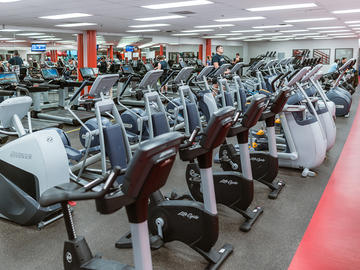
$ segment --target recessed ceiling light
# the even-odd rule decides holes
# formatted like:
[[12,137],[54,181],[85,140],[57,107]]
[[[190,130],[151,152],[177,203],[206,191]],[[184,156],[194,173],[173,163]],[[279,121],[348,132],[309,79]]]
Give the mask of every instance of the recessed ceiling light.
[[141,29],[137,30],[131,30],[125,31],[130,33],[145,32],[156,32],[161,30],[158,29]]
[[157,27],[170,26],[170,24],[148,24],[144,25],[133,25],[128,27],[135,28],[144,28],[153,27]]
[[287,39],[273,39],[269,41],[288,41],[292,39],[288,38],[285,38]]
[[198,26],[194,26],[194,28],[216,28],[229,27],[236,26],[232,24],[218,24],[216,25],[206,25]]
[[22,0],[0,0],[0,3],[9,3],[21,1]]
[[199,33],[180,33],[176,34],[172,34],[172,36],[186,36],[199,35]]
[[272,36],[283,35],[283,33],[264,33],[260,34],[256,34],[256,36]]
[[91,14],[81,13],[68,13],[66,14],[52,15],[39,17],[39,18],[44,19],[50,19],[54,20],[67,19],[74,18],[87,17],[92,16]]
[[1,41],[13,40],[15,38],[0,38],[0,42]]
[[282,36],[274,36],[269,39],[278,38],[294,38],[294,36],[290,35],[286,36],[280,35]]
[[201,32],[210,32],[215,30],[212,29],[198,29],[194,30],[184,30],[180,32],[186,33]]
[[282,28],[289,27],[293,27],[293,25],[289,24],[280,24],[278,25],[274,25],[258,26],[252,27],[252,28],[257,29],[261,29],[276,28]]
[[344,36],[333,36],[333,38],[355,38],[358,36],[356,35],[348,35]]
[[1,32],[17,32],[22,31],[24,30],[16,29],[0,29]]
[[40,39],[43,38],[51,38],[55,36],[43,35],[45,36],[33,36],[29,38],[33,38]]
[[345,32],[349,32],[352,30],[325,30],[323,31],[318,31],[321,33],[330,33]]
[[259,38],[262,36],[244,36],[240,37],[232,37],[225,39],[228,40],[243,40],[251,38]]
[[160,20],[175,19],[185,18],[185,16],[177,15],[170,15],[166,16],[151,17],[143,18],[137,18],[133,20],[142,21],[156,21]]
[[359,23],[360,23],[360,20],[356,20],[358,21],[345,21],[346,24],[351,24],[356,23],[354,24]]
[[296,33],[299,32],[297,33],[302,32],[307,32],[310,30],[284,30],[279,32],[286,33]]
[[302,22],[306,22],[323,21],[335,20],[337,19],[332,17],[329,17],[325,18],[317,18],[301,19],[287,20],[283,21],[287,23]]
[[187,1],[177,2],[171,3],[157,4],[142,6],[140,7],[151,9],[164,9],[182,7],[193,6],[202,5],[213,4],[213,2],[205,0],[194,0],[192,1]]
[[351,27],[359,27],[360,25],[360,24],[354,24],[350,25],[347,26]]
[[285,5],[271,6],[263,7],[251,8],[245,9],[252,12],[263,11],[268,11],[281,10],[294,9],[303,8],[316,7],[318,6],[314,3],[306,3],[302,4],[295,4]]
[[333,37],[316,37],[312,39],[318,40],[327,39],[333,39]]
[[95,23],[70,23],[66,24],[62,24],[54,25],[57,27],[76,27],[91,26],[98,25]]
[[230,32],[235,33],[246,33],[257,32],[261,32],[265,30],[257,29],[258,30],[254,29],[253,29],[251,30],[235,30]]
[[246,42],[252,42],[261,41],[264,39],[245,39],[247,40],[242,40]]
[[15,35],[24,36],[36,36],[46,34],[44,33],[19,33],[21,34],[17,34]]
[[332,11],[332,13],[337,14],[341,14],[356,13],[360,13],[360,9],[350,9],[348,10],[342,10]]
[[357,31],[360,30],[360,28],[352,28],[352,29]]
[[311,30],[315,30],[328,29],[336,29],[347,28],[344,26],[328,26],[326,27],[312,27],[307,29]]
[[217,19],[213,21],[220,22],[232,22],[239,21],[243,21],[260,20],[265,19],[267,18],[260,16],[256,16],[258,17],[241,17],[235,18],[221,19]]

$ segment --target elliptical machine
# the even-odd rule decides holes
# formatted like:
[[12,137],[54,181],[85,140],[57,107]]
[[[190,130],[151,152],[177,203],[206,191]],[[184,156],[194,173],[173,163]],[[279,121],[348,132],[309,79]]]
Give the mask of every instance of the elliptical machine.
[[52,204],[42,208],[39,203],[40,196],[50,187],[64,183],[69,182],[69,168],[65,151],[60,137],[55,130],[42,130],[34,133],[26,134],[25,130],[20,120],[27,114],[32,102],[30,97],[25,96],[7,99],[0,104],[0,121],[3,128],[14,127],[18,134],[19,138],[6,144],[0,148],[0,217],[7,219],[18,224],[27,226],[36,225],[40,229],[62,217],[59,204]]
[[[152,270],[152,262],[149,243],[147,218],[148,216],[148,203],[149,195],[159,189],[165,184],[175,159],[180,144],[183,140],[183,136],[177,133],[163,135],[158,137],[141,145],[130,162],[129,167],[125,170],[121,170],[120,167],[115,167],[114,170],[105,181],[104,179],[96,180],[83,187],[75,183],[56,186],[47,190],[40,198],[41,205],[45,207],[54,204],[61,204],[62,210],[64,214],[65,224],[69,240],[65,241],[63,253],[63,262],[65,270],[100,270],[108,269],[121,270],[128,270],[133,268],[115,261],[102,259],[99,255],[93,255],[84,237],[76,235],[74,224],[70,210],[69,211],[68,201],[95,200],[97,211],[102,214],[110,214],[115,212],[125,206],[133,237],[132,242],[134,249],[134,261],[136,270]],[[117,180],[122,175],[123,177],[122,185],[114,185]]]

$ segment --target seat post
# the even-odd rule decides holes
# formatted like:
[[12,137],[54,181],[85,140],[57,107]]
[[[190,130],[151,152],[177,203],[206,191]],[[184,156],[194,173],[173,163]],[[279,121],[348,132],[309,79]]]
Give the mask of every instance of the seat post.
[[77,238],[74,224],[73,222],[71,210],[69,206],[68,202],[62,202],[61,205],[64,217],[65,224],[69,240],[74,240]]

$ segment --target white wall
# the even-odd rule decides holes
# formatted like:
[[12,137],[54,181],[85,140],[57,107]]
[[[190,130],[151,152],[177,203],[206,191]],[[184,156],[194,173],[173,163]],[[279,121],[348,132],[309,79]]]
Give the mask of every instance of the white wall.
[[312,57],[313,49],[331,49],[330,63],[333,63],[335,59],[335,48],[353,48],[353,56],[358,60],[359,47],[359,43],[358,39],[343,39],[321,40],[315,40],[303,40],[283,41],[273,42],[269,41],[253,42],[247,42],[248,48],[248,55],[244,62],[249,62],[250,58],[255,57],[268,51],[275,51],[279,53],[285,53],[285,57],[291,57],[293,49],[310,49]]

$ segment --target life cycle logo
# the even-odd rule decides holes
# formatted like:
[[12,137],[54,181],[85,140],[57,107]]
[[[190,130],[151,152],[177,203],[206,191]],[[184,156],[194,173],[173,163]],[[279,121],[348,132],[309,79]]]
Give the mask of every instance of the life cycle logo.
[[66,261],[71,264],[72,262],[72,254],[70,252],[66,252],[65,258],[66,256]]
[[48,137],[47,137],[46,141],[49,143],[53,143],[54,139],[54,138],[50,136]]
[[199,216],[195,215],[194,214],[183,211],[181,212],[179,212],[178,215],[189,219],[190,220],[195,219],[193,220],[198,220],[199,218]]
[[222,179],[222,180],[218,182],[222,184],[233,185],[238,185],[238,182],[237,182],[230,180],[226,179]]
[[251,161],[261,162],[265,162],[265,159],[253,157],[252,156]]
[[17,152],[13,151],[10,153],[10,157],[12,158],[23,159],[28,159],[26,160],[32,159],[32,154]]

